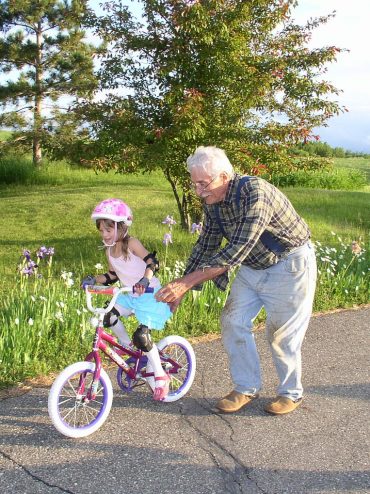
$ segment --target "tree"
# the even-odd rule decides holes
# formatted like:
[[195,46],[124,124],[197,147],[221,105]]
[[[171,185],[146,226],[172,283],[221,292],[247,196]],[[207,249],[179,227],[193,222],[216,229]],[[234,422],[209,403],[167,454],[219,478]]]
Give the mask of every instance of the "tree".
[[[85,32],[81,29],[87,12],[87,0],[6,0],[0,0],[0,27],[3,33],[0,43],[0,72],[7,73],[15,70],[17,79],[8,81],[0,86],[0,102],[3,107],[12,107],[9,111],[4,113],[0,119],[0,124],[16,129],[13,142],[32,143],[34,164],[39,165],[42,159],[42,144],[52,127],[59,98],[64,94],[78,99],[91,94],[97,86],[93,68],[93,56],[97,52],[97,48],[85,42]],[[52,103],[52,111],[46,116],[43,105],[46,100]]]
[[103,60],[100,75],[103,90],[126,89],[126,96],[110,95],[103,103],[83,108],[84,116],[90,123],[94,138],[95,164],[103,168],[115,168],[121,171],[162,169],[173,190],[183,225],[189,225],[193,201],[184,164],[186,157],[199,145],[213,144],[223,147],[239,170],[257,173],[264,171],[271,173],[281,166],[293,166],[287,150],[295,143],[317,138],[312,135],[312,129],[325,123],[328,118],[344,110],[332,97],[340,92],[332,85],[321,78],[327,63],[335,61],[340,49],[334,46],[309,50],[307,43],[313,30],[330,19],[333,14],[309,21],[303,26],[297,25],[292,16],[296,0],[142,0],[144,24],[136,23],[128,9],[117,0],[108,3],[104,16],[92,20],[96,33],[110,43],[109,55]]

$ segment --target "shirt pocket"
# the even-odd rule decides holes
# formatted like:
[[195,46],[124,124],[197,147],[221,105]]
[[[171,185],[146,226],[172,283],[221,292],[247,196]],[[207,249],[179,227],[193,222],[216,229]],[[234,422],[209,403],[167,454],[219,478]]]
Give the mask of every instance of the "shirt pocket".
[[307,261],[306,257],[302,255],[298,256],[291,255],[293,256],[288,256],[284,261],[284,267],[287,272],[292,273],[297,273],[304,272],[306,268],[307,262]]

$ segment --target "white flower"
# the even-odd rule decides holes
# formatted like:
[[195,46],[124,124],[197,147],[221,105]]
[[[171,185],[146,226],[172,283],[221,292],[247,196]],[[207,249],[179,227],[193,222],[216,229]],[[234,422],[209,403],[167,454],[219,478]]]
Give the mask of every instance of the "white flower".
[[55,314],[55,318],[60,321],[63,322],[64,320],[63,315],[61,311],[57,311]]
[[96,269],[98,270],[102,270],[103,269],[103,265],[101,263],[97,263],[95,266]]
[[34,322],[35,321],[31,318],[29,318],[28,323],[30,326],[33,326]]
[[78,309],[77,310],[76,309],[77,315],[81,315],[81,311]]
[[46,301],[47,301],[47,298],[43,296],[38,297],[41,299],[39,300]]
[[334,236],[336,236],[336,233],[332,231],[331,230],[331,234]]
[[16,325],[19,325],[19,319],[17,318],[16,317],[14,321]]
[[32,294],[31,297],[30,297],[33,302],[37,301],[36,300],[36,299]]

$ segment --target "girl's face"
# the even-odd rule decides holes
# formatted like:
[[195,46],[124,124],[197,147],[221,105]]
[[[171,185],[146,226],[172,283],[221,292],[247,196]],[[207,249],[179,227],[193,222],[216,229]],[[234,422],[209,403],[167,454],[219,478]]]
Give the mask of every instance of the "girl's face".
[[99,231],[101,235],[101,237],[104,243],[108,245],[112,245],[116,242],[115,235],[115,230],[114,226],[109,226],[105,225],[103,221],[102,221],[99,226]]

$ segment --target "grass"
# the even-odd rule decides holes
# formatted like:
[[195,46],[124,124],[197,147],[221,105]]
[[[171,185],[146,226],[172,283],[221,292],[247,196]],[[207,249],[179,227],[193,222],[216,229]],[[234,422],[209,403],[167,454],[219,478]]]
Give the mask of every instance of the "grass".
[[359,170],[365,174],[367,178],[368,186],[370,183],[370,158],[357,158],[335,158],[335,166],[340,169]]
[[[0,289],[2,296],[0,322],[0,386],[60,368],[82,356],[90,344],[89,314],[84,311],[84,295],[78,288],[81,276],[96,272],[95,264],[105,262],[104,253],[98,249],[100,241],[96,228],[90,220],[91,211],[97,202],[110,196],[123,198],[132,208],[135,215],[131,233],[139,237],[148,250],[157,250],[162,263],[161,278],[163,283],[180,275],[196,237],[180,230],[178,226],[173,227],[173,243],[166,248],[161,240],[169,228],[161,222],[169,213],[178,220],[178,215],[170,187],[159,173],[152,174],[148,183],[148,176],[118,175],[112,173],[95,175],[93,171],[69,168],[65,163],[48,167],[26,184],[0,185],[0,203],[3,213],[0,229],[1,282]],[[346,307],[368,302],[369,287],[368,283],[370,211],[369,190],[350,191],[286,188],[285,192],[310,226],[317,246],[320,273],[314,310],[324,310],[339,307]],[[219,331],[219,316],[227,294],[217,291],[210,282],[199,295],[190,292],[167,327],[166,332],[192,336]],[[52,265],[40,265],[39,271],[43,278],[20,277],[17,267],[24,248],[34,252],[42,245],[55,248]],[[366,250],[359,256],[353,254],[350,247],[352,240],[359,241]],[[62,271],[68,273],[67,278],[73,281],[74,285],[68,285],[66,277],[61,278]],[[128,323],[129,332],[136,323],[132,321]],[[362,158],[358,158],[361,169],[365,166]],[[164,336],[156,331],[155,338]]]

